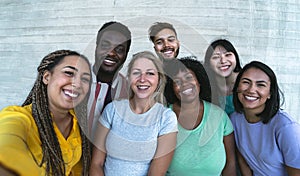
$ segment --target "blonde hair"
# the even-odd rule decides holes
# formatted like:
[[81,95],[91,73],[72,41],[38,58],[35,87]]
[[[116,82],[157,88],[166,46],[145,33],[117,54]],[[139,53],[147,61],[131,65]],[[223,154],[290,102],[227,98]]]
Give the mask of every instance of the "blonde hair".
[[[160,103],[165,104],[164,94],[164,90],[166,82],[165,74],[164,73],[163,69],[163,65],[162,61],[151,52],[149,51],[144,51],[134,54],[129,64],[128,65],[127,76],[129,79],[129,76],[132,70],[133,65],[137,59],[145,58],[151,61],[152,61],[158,72],[159,80],[159,82],[155,92],[153,95],[153,100]],[[134,95],[134,93],[131,88],[129,83],[129,89],[128,87],[129,93],[129,99],[131,99]]]

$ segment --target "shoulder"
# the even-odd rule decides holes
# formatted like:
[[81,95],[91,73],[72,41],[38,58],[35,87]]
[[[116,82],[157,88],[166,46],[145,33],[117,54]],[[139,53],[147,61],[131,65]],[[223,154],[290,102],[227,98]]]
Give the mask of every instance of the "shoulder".
[[0,111],[0,123],[5,122],[16,122],[16,124],[22,125],[26,125],[30,126],[35,123],[35,122],[32,115],[31,105],[28,105],[23,107],[21,106],[9,106],[5,108]]
[[221,118],[228,118],[228,116],[226,112],[218,106],[206,101],[203,101],[204,107],[204,113],[210,116],[211,117],[223,119]]
[[282,129],[286,129],[286,127],[290,128],[290,126],[294,126],[298,128],[300,128],[300,124],[293,118],[287,113],[281,110],[279,110],[271,120],[269,123],[270,123],[270,125],[276,128],[278,129],[276,130]]

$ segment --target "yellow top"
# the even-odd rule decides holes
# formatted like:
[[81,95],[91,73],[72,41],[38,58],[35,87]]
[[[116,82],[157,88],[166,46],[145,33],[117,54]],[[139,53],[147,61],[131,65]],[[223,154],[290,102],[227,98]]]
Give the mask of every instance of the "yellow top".
[[[45,175],[45,164],[41,167],[39,167],[42,157],[42,149],[37,126],[33,118],[32,113],[31,105],[23,107],[17,106],[10,106],[3,109],[0,113],[0,164],[4,165],[4,167],[8,168],[23,176],[32,176]],[[63,158],[65,162],[66,175],[81,175],[82,166],[80,160],[82,152],[81,138],[78,123],[74,111],[70,111],[73,117],[73,127],[69,137],[65,139],[54,122],[54,129],[60,144]]]

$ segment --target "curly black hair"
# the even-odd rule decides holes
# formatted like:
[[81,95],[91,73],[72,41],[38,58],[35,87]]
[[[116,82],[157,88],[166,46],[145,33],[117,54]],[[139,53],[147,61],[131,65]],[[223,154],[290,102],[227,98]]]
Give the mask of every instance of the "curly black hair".
[[189,70],[193,72],[195,75],[197,80],[201,87],[201,90],[199,94],[199,98],[200,100],[204,100],[208,102],[211,102],[211,88],[208,76],[201,62],[197,60],[198,59],[194,56],[190,56],[188,57],[184,57],[184,58],[168,60],[165,64],[165,73],[167,77],[167,83],[165,88],[165,92],[164,94],[168,104],[173,104],[176,102],[180,102],[180,101],[176,96],[174,92],[173,85],[173,77],[177,75],[180,71],[185,71]]

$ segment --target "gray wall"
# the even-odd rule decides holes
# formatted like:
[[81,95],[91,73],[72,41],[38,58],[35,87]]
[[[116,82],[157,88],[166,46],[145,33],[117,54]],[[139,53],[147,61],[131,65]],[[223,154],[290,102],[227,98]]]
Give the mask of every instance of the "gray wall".
[[85,53],[93,63],[94,46],[96,33],[100,26],[105,22],[112,20],[120,21],[129,26],[133,34],[133,41],[129,56],[138,51],[145,50],[154,51],[147,37],[147,29],[154,21],[165,21],[173,23],[178,33],[182,48],[180,56],[191,55],[197,55],[199,60],[203,60],[203,55],[209,43],[216,38],[225,38],[233,42],[239,53],[243,65],[252,60],[260,60],[272,67],[276,73],[282,90],[285,94],[286,100],[283,108],[300,122],[299,111],[300,100],[299,95],[300,86],[299,67],[300,45],[300,2],[296,0],[194,0],[187,1],[177,0],[158,1],[148,0],[66,0],[62,1],[56,0],[49,1],[43,0],[0,0],[0,77],[1,81],[0,88],[0,108],[13,104],[21,104],[32,86],[36,76],[36,68],[42,58],[48,53],[58,49],[70,49]]

